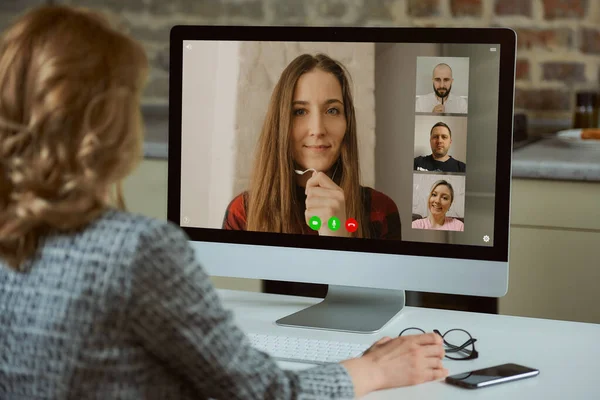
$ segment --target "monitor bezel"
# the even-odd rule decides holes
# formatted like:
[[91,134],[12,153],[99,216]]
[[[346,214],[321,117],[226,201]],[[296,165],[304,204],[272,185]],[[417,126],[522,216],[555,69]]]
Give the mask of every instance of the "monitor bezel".
[[[182,228],[192,241],[314,249],[430,257],[508,262],[509,230],[514,86],[516,62],[516,33],[508,28],[400,28],[352,27],[206,26],[177,25],[172,28],[170,34],[168,174],[167,219]],[[226,41],[337,42],[473,44],[500,45],[498,116],[497,137],[494,233],[494,246],[438,243],[410,241],[392,241],[372,239],[353,239],[294,234],[236,231],[182,226],[180,222],[181,206],[181,138],[182,132],[183,42],[197,40]]]

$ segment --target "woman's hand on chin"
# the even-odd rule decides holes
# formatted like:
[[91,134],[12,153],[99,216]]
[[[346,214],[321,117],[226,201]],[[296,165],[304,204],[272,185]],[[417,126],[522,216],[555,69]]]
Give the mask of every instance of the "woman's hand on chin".
[[[307,225],[311,217],[316,216],[321,219],[321,226],[318,232],[320,236],[325,236],[348,237],[349,235],[344,226],[346,218],[345,201],[344,191],[336,184],[323,172],[312,173],[311,178],[307,180],[305,191],[307,196],[306,204],[305,218]],[[337,217],[339,221],[339,228],[333,232],[329,227],[328,224],[330,217]]]

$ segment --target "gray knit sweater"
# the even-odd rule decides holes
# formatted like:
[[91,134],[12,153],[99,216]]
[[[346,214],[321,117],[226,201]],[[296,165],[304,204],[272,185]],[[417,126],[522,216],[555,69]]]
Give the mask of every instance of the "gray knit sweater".
[[238,399],[353,398],[353,386],[347,371],[338,363],[296,372],[284,371],[268,356],[252,348],[244,334],[234,323],[230,311],[225,311],[206,273],[196,260],[184,232],[173,224],[111,209],[78,234],[51,235],[41,243],[38,253],[27,264],[27,273],[18,273],[11,270],[0,260],[0,399],[194,399],[203,398]]

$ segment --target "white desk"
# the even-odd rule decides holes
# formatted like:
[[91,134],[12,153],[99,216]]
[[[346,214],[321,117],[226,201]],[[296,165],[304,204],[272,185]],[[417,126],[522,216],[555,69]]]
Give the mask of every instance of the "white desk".
[[[462,328],[468,331],[477,339],[476,348],[480,354],[478,360],[456,361],[445,359],[444,363],[451,374],[512,362],[539,369],[541,373],[537,377],[475,390],[469,390],[451,386],[441,381],[410,387],[376,392],[369,395],[364,399],[442,399],[446,400],[471,398],[512,400],[523,399],[570,399],[585,400],[600,399],[600,324],[591,324],[472,313],[407,307],[377,334],[356,334],[296,328],[277,327],[274,320],[316,303],[319,299],[225,290],[218,290],[226,307],[232,310],[239,325],[247,332],[270,333],[321,339],[327,339],[369,344],[384,336],[396,336],[403,328],[415,326],[430,332],[434,329],[444,331],[453,328]],[[311,365],[280,362],[281,366],[288,369],[304,369]]]

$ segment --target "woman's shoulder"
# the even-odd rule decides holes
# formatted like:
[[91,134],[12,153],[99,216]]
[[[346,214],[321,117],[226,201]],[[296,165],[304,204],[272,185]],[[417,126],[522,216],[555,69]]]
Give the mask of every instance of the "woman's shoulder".
[[174,225],[169,221],[155,218],[132,212],[113,208],[107,208],[93,224],[104,227],[114,227],[112,228],[120,227],[124,229],[146,228],[152,226],[163,226]]
[[158,219],[126,211],[110,208],[104,212],[81,233],[88,238],[104,244],[112,243],[114,245],[120,244],[123,246],[137,246],[140,240],[151,241],[159,239],[166,240],[177,240],[187,239],[186,235],[180,227],[170,221]]
[[45,237],[40,247],[39,262],[57,265],[54,261],[59,253],[68,255],[68,263],[83,268],[102,268],[125,277],[138,269],[145,267],[147,258],[161,259],[172,253],[182,253],[189,244],[189,238],[179,226],[171,222],[112,208],[107,208],[98,217],[84,227],[76,231],[62,232],[54,232]]
[[226,209],[225,214],[223,219],[222,228],[228,230],[246,230],[247,200],[248,196],[248,192],[242,192],[242,193],[233,198],[233,200],[229,204]]
[[230,202],[227,207],[228,210],[239,209],[245,209],[248,199],[248,192],[244,191],[233,198]]
[[429,219],[427,218],[422,218],[414,221],[413,220],[411,226],[412,228],[421,229],[428,229],[430,226]]
[[446,221],[445,222],[451,230],[456,230],[463,231],[464,229],[464,224],[460,219],[452,217],[446,217]]

